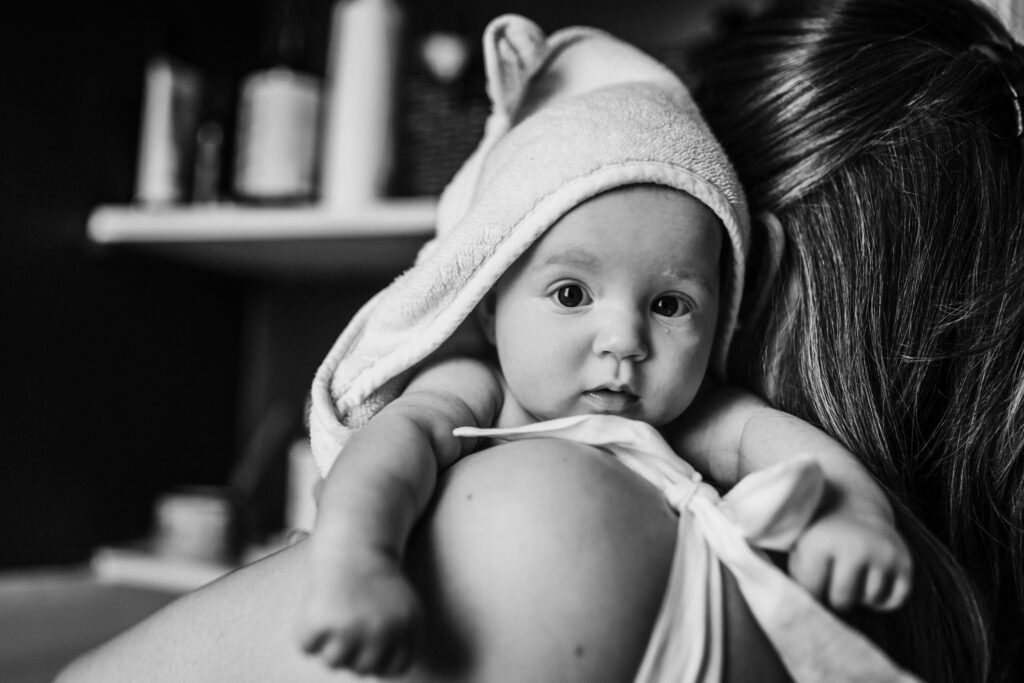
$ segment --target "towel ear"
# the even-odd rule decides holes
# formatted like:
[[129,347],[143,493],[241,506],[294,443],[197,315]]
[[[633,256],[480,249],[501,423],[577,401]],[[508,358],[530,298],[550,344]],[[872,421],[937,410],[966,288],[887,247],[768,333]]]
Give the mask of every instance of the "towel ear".
[[547,58],[549,51],[545,34],[535,23],[523,17],[509,14],[495,19],[487,27],[483,40],[488,94],[492,102],[494,111],[512,119],[523,100],[533,76]]
[[484,162],[491,148],[507,134],[530,89],[532,79],[548,58],[550,51],[545,34],[535,23],[521,16],[508,14],[494,19],[485,30],[483,41],[488,94],[492,103],[492,110],[486,124],[484,134],[475,151],[457,172],[440,197],[436,220],[436,229],[439,236],[446,234],[463,218],[472,202]]

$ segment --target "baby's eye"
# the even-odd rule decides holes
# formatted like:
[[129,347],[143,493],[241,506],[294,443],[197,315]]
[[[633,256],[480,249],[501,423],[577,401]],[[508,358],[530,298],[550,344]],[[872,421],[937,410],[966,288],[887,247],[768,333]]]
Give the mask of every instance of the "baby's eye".
[[556,301],[562,306],[570,308],[574,308],[583,305],[587,302],[587,294],[580,285],[571,284],[559,287],[555,294]]
[[652,303],[651,310],[657,315],[665,317],[680,317],[689,313],[692,309],[692,305],[684,298],[678,295],[662,295]]

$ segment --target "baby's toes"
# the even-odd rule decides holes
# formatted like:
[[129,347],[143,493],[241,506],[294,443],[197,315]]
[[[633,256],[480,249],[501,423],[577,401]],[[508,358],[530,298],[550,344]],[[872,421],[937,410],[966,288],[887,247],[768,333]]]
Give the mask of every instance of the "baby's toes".
[[298,641],[303,651],[309,654],[314,654],[320,651],[325,642],[326,634],[311,627],[304,623],[301,623],[298,630]]
[[384,623],[369,627],[362,647],[351,663],[352,670],[363,675],[386,675],[390,669],[392,660],[401,640],[400,631],[394,624]]
[[361,645],[361,632],[357,625],[345,620],[339,620],[337,616],[322,609],[312,608],[303,614],[299,624],[299,643],[307,654],[321,660],[325,665],[335,668],[348,666],[357,655]]
[[335,668],[348,667],[358,654],[357,643],[355,639],[345,637],[339,634],[333,634],[325,639],[318,653],[322,661],[330,667]]
[[381,675],[390,677],[399,675],[407,671],[412,664],[414,649],[411,639],[399,639],[394,645],[382,669]]
[[367,644],[353,660],[350,667],[353,671],[361,675],[382,675],[386,667],[384,657],[387,646],[382,644]]
[[331,629],[321,621],[307,616],[299,626],[299,642],[303,650],[309,655],[323,656],[325,650],[334,650],[337,646],[333,644],[335,639]]

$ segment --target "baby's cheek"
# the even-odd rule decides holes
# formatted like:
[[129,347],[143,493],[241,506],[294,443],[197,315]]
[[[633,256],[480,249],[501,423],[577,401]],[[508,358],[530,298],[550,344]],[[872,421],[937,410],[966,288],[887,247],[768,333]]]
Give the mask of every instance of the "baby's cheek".
[[659,387],[657,392],[660,401],[658,426],[668,423],[684,413],[692,404],[704,379],[708,367],[707,354],[683,354],[672,367],[658,372]]
[[663,401],[663,406],[657,416],[648,420],[652,424],[657,427],[661,427],[666,425],[680,416],[692,405],[695,392],[691,392],[680,387],[673,386],[667,389]]

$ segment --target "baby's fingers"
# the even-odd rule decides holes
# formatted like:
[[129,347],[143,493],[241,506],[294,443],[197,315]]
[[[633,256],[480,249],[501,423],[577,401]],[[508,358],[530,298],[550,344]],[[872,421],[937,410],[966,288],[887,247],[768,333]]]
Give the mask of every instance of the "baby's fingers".
[[866,569],[861,563],[847,561],[840,558],[833,560],[832,571],[829,582],[828,603],[835,610],[844,611],[851,608],[860,602],[865,583]]
[[905,602],[909,594],[911,584],[908,572],[902,572],[895,570],[886,570],[874,568],[869,571],[865,585],[864,604],[877,610],[886,611],[895,610]]
[[831,558],[818,556],[812,552],[808,552],[799,548],[790,556],[788,570],[793,579],[802,586],[819,601],[823,601],[828,597],[829,583],[829,578],[832,562]]

